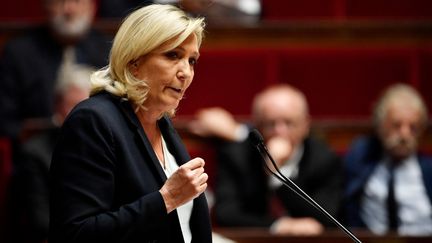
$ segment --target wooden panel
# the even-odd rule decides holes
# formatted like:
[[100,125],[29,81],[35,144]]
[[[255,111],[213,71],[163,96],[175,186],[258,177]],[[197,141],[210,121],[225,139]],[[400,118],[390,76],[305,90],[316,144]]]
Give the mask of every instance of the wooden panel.
[[305,94],[309,102],[312,115],[318,117],[369,117],[373,103],[381,91],[390,84],[396,82],[411,83],[412,72],[411,61],[414,52],[409,49],[394,49],[380,48],[355,47],[351,48],[316,48],[284,50],[281,55],[280,74],[280,81],[289,83],[301,89]]
[[[272,235],[267,229],[259,228],[219,228],[214,231],[219,234],[238,243],[269,243],[267,242],[278,243],[286,242],[295,243],[307,243],[311,242],[322,243],[350,243],[354,241],[340,230],[336,229],[330,230],[326,230],[323,234],[316,236],[280,236]],[[399,236],[393,233],[377,236],[363,230],[356,230],[354,229],[352,233],[363,243],[375,243],[379,242],[392,243],[423,243],[430,242],[432,238],[430,237],[421,237]]]
[[[276,82],[289,82],[303,90],[310,101],[313,116],[337,118],[343,117],[356,118],[368,115],[374,99],[384,87],[393,82],[408,82],[421,89],[429,107],[432,107],[431,80],[431,51],[432,29],[430,24],[399,25],[395,23],[383,26],[376,23],[365,25],[358,25],[348,22],[337,24],[324,24],[320,22],[314,22],[307,25],[284,24],[278,25],[261,25],[245,27],[236,26],[223,28],[208,28],[208,33],[201,50],[202,56],[196,69],[196,77],[179,108],[178,115],[185,116],[193,115],[198,109],[209,106],[222,106],[236,115],[248,115],[250,111],[250,103],[255,93],[267,85]],[[9,38],[26,31],[32,25],[18,24],[13,25],[2,23],[0,27],[0,45]],[[119,22],[99,22],[97,28],[109,34],[114,34]]]
[[337,15],[338,5],[341,1],[335,0],[322,0],[318,1],[314,0],[304,0],[300,1],[296,0],[262,0],[262,18],[265,20],[276,20],[299,19],[328,19],[333,18]]
[[[255,94],[260,90],[270,84],[279,83],[289,83],[301,89],[307,96],[310,106],[312,116],[319,119],[338,118],[359,118],[364,119],[369,117],[375,100],[385,87],[396,82],[402,82],[411,84],[417,88],[421,88],[424,95],[428,97],[432,95],[432,90],[422,87],[429,84],[430,68],[420,68],[419,65],[430,65],[430,56],[412,47],[403,47],[395,48],[360,46],[346,46],[344,47],[311,47],[258,49],[254,48],[230,49],[203,49],[201,59],[196,69],[195,79],[180,106],[177,115],[182,116],[192,115],[201,108],[212,106],[221,106],[238,116],[249,115],[251,102]],[[432,104],[429,97],[428,104]]]
[[262,0],[262,6],[263,10],[262,15],[263,19],[272,21],[291,20],[308,20],[325,19],[329,20],[350,19],[373,19],[377,20],[394,19],[409,19],[413,20],[432,19],[432,2],[429,0],[344,0],[323,0],[319,1],[309,0],[298,1],[294,0]]
[[346,0],[346,13],[348,18],[378,19],[432,19],[432,1],[428,0]]
[[420,60],[420,80],[421,80],[419,89],[420,89],[421,94],[422,93],[426,103],[427,103],[429,109],[429,113],[432,114],[432,47],[428,48],[430,49],[426,49],[421,53]]
[[3,1],[0,10],[0,21],[31,21],[29,22],[36,21],[40,21],[43,17],[42,0],[16,0],[10,1],[6,0],[8,1]]
[[266,80],[266,61],[267,59],[266,52],[261,50],[221,50],[217,51],[213,50],[202,50],[200,59],[196,68],[194,81],[189,88],[186,94],[186,98],[181,102],[177,115],[191,115],[201,108],[212,106],[221,106],[235,114],[249,114],[251,101],[254,94],[265,86]]

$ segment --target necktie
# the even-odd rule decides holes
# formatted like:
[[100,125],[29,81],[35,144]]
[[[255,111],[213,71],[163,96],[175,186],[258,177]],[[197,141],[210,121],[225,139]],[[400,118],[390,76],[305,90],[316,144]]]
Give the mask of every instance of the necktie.
[[394,183],[394,166],[393,164],[389,166],[389,172],[388,189],[387,206],[388,216],[389,230],[397,230],[398,224],[398,206],[395,198]]
[[269,199],[269,207],[270,215],[274,218],[276,219],[285,215],[286,213],[285,207],[284,206],[281,200],[278,196],[276,192],[276,191],[271,190],[271,194]]

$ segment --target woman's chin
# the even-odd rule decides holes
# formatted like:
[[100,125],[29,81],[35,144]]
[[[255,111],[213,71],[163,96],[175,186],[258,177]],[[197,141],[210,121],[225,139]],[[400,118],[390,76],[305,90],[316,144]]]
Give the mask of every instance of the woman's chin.
[[181,101],[177,99],[172,101],[168,104],[170,105],[167,105],[167,111],[169,111],[177,109],[178,105],[179,107],[180,102]]

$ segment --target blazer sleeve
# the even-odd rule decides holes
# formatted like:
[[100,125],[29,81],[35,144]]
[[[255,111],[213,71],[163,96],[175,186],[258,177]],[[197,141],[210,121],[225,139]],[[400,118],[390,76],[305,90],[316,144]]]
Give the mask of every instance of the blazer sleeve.
[[113,136],[112,121],[107,121],[105,116],[89,109],[81,109],[72,113],[65,122],[57,145],[53,155],[50,171],[51,196],[50,203],[50,233],[49,238],[50,242],[122,242],[132,235],[136,235],[138,230],[147,239],[154,239],[156,233],[168,219],[165,206],[162,197],[158,191],[148,193],[137,200],[125,205],[115,206],[116,163],[120,163],[124,161],[117,161],[116,147]]

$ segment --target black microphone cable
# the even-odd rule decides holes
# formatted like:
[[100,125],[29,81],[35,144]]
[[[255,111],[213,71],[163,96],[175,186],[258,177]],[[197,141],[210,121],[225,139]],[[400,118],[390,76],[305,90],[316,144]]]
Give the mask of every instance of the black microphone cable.
[[[254,144],[258,150],[263,159],[264,163],[264,168],[273,175],[281,182],[291,190],[322,213],[328,218],[349,236],[354,242],[361,243],[361,241],[350,231],[345,227],[322,207],[306,193],[291,180],[283,175],[279,169],[276,163],[265,146],[263,137],[261,135],[255,128],[248,134]],[[269,159],[276,172],[272,171],[266,161],[266,157]]]

